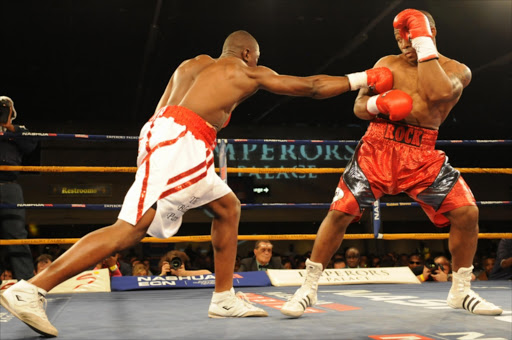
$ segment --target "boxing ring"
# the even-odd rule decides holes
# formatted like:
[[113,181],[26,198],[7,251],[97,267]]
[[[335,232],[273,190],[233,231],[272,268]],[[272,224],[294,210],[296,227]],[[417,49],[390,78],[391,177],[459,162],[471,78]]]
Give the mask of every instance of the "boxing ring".
[[[477,281],[472,284],[474,290],[489,301],[501,306],[505,310],[501,316],[480,316],[447,307],[445,301],[451,282],[425,282],[421,286],[406,284],[358,284],[321,286],[319,290],[319,303],[299,319],[290,319],[279,313],[279,308],[293,293],[297,287],[247,287],[239,288],[255,303],[269,312],[269,318],[210,319],[206,316],[213,288],[130,291],[116,291],[108,293],[56,294],[48,296],[47,312],[49,319],[59,330],[60,339],[186,339],[262,339],[293,339],[305,337],[318,339],[512,339],[512,281]],[[261,143],[307,145],[356,145],[358,141],[247,139],[220,139],[218,143],[218,173],[226,182],[230,173],[252,173],[341,174],[344,168],[251,168],[229,167],[226,151],[229,144],[256,144]],[[420,206],[414,202],[387,202],[375,201],[370,214],[373,233],[355,234],[346,233],[345,240],[397,240],[406,239],[429,240],[448,239],[448,233],[384,233],[381,229],[381,210],[401,207],[414,209]],[[136,167],[58,166],[0,166],[0,171],[54,172],[135,173]],[[0,204],[0,209],[43,209],[120,210],[121,204],[48,203],[50,202],[19,204]],[[38,335],[0,306],[0,339],[37,339]],[[96,141],[137,141],[139,137],[44,133],[23,133],[17,138]],[[276,209],[328,209],[331,203],[242,203],[242,210]],[[265,239],[277,241],[314,240],[315,234],[267,234],[261,235],[238,235],[239,241]],[[73,244],[80,238],[31,238],[24,240],[0,240],[0,245],[25,244],[35,245],[52,244]],[[210,235],[175,236],[168,239],[144,238],[142,243],[210,242]],[[512,145],[512,140],[474,140],[452,141],[438,140],[437,145],[457,144],[478,145]],[[461,173],[484,174],[512,174],[511,168],[457,168]],[[512,232],[499,233],[479,233],[479,239],[512,238]],[[478,206],[499,207],[510,207],[511,201],[477,201]],[[11,133],[3,133],[0,138],[13,137]]]

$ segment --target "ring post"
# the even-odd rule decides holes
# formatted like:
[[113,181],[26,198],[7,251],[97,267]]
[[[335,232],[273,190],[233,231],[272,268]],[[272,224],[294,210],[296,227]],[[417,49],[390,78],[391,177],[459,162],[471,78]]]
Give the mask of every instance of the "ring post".
[[377,238],[382,238],[381,234],[379,234],[380,229],[381,225],[380,208],[380,200],[378,199],[373,203],[372,208],[372,221],[374,232],[374,237]]
[[220,177],[226,184],[227,182],[227,160],[226,151],[227,139],[221,139],[219,145],[219,165]]

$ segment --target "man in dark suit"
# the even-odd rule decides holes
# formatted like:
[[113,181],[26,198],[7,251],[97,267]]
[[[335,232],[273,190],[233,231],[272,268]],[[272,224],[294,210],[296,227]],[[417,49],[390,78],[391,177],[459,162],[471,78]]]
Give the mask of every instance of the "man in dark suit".
[[272,252],[273,246],[271,242],[267,240],[259,240],[255,242],[254,253],[254,257],[242,259],[239,268],[238,272],[251,271],[265,271],[268,269],[284,269],[280,257],[272,257]]

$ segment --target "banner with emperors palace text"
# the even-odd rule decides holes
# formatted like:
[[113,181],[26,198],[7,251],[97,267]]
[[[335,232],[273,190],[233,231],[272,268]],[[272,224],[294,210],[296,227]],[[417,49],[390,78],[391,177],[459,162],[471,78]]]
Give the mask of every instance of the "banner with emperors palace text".
[[[356,268],[328,269],[324,270],[319,281],[319,285],[363,284],[374,283],[392,283],[417,284],[421,283],[411,270],[407,267],[390,267],[388,268]],[[279,270],[269,269],[267,273],[273,286],[300,286],[304,281],[306,270],[291,269],[287,270]]]

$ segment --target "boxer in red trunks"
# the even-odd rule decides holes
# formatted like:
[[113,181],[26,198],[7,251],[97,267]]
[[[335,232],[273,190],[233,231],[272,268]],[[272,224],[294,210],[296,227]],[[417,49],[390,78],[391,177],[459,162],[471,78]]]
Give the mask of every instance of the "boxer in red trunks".
[[379,93],[392,89],[392,75],[388,68],[373,69],[344,76],[317,75],[308,77],[281,75],[266,67],[257,65],[260,52],[257,41],[246,31],[235,31],[225,40],[221,56],[217,58],[201,55],[183,62],[174,72],[158,104],[154,115],[141,131],[137,175],[132,187],[125,198],[120,216],[114,224],[88,234],[51,264],[47,269],[30,280],[17,283],[3,293],[0,299],[1,304],[14,315],[38,332],[46,336],[56,336],[59,332],[48,320],[43,306],[46,292],[65,280],[91,267],[109,255],[134,246],[149,232],[160,237],[166,237],[175,233],[180,226],[182,213],[197,204],[205,205],[213,214],[212,239],[215,267],[215,287],[208,313],[209,317],[229,317],[268,316],[267,312],[235,296],[233,288],[233,274],[237,248],[238,225],[240,216],[240,202],[232,191],[215,175],[212,155],[216,134],[227,122],[233,110],[241,103],[260,89],[283,95],[311,97],[318,99],[330,98],[351,90],[357,90],[370,86]]
[[371,121],[369,128],[356,149],[339,182],[330,210],[320,226],[311,255],[306,267],[307,274],[303,284],[281,310],[287,316],[300,317],[306,308],[316,303],[318,282],[324,268],[340,246],[348,225],[360,217],[364,209],[370,207],[375,200],[386,194],[393,195],[404,192],[420,204],[432,222],[439,227],[450,226],[449,245],[453,266],[453,283],[446,302],[451,308],[463,308],[475,314],[498,315],[502,313],[502,309],[483,299],[470,289],[473,257],[476,251],[478,236],[478,210],[473,195],[458,171],[450,166],[443,151],[434,150],[438,129],[460,98],[463,90],[471,81],[471,70],[466,66],[437,52],[435,41],[436,31],[434,19],[429,13],[412,9],[401,11],[396,17],[393,24],[395,37],[402,54],[383,57],[376,63],[375,67],[387,67],[392,71],[394,79],[394,89],[379,95],[368,89],[361,89],[355,103],[354,112],[357,117]]

